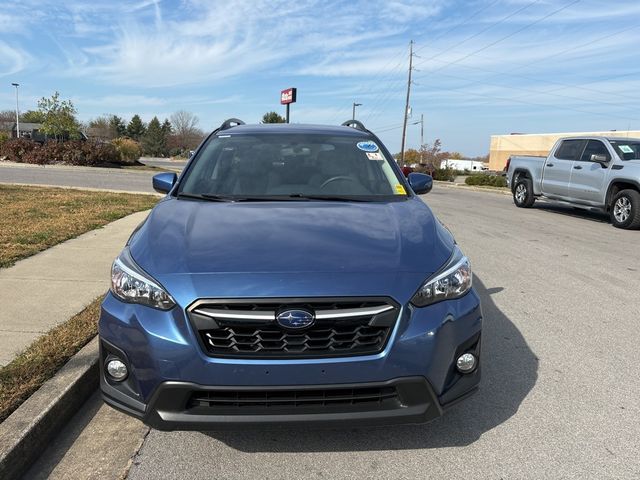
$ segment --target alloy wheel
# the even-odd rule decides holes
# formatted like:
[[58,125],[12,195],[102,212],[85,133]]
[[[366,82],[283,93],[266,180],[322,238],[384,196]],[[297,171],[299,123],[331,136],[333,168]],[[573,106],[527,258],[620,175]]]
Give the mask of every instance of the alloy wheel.
[[630,216],[631,212],[631,201],[626,197],[624,196],[619,198],[616,202],[614,206],[614,216],[617,222],[622,223],[626,222]]
[[521,183],[517,185],[515,192],[515,197],[517,202],[522,204],[525,200],[527,192],[526,187],[523,183]]

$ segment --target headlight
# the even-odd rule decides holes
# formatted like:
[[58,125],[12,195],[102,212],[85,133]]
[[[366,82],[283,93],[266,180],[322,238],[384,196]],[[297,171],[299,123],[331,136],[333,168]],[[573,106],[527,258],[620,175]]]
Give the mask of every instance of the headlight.
[[421,307],[442,301],[461,297],[471,289],[472,283],[472,274],[469,261],[463,254],[460,249],[456,246],[453,254],[445,266],[431,278],[425,282],[411,299],[411,303],[416,306]]
[[175,306],[175,302],[171,296],[156,282],[138,267],[133,260],[127,246],[113,263],[111,273],[111,292],[117,297],[124,302],[140,304],[163,310],[169,310]]

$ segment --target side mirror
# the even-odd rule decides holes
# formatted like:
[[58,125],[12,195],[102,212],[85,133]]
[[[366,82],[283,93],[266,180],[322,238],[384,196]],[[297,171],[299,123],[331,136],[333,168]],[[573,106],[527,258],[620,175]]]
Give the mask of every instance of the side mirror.
[[152,182],[154,190],[160,193],[168,193],[176,182],[177,180],[177,173],[165,172],[153,176]]
[[433,184],[433,178],[429,175],[421,173],[411,172],[408,176],[408,182],[415,194],[425,194],[431,191]]
[[592,154],[590,158],[592,162],[598,163],[602,165],[604,168],[608,162],[609,161],[606,155],[596,154]]

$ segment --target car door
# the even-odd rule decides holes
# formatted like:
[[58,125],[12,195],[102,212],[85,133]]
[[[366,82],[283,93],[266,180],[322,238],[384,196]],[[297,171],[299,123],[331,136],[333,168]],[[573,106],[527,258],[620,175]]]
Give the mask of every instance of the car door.
[[544,168],[542,182],[542,192],[549,197],[561,197],[565,199],[569,197],[569,187],[573,163],[576,160],[581,156],[587,141],[582,139],[568,139],[563,141],[548,159]]
[[[604,142],[593,139],[588,141],[580,158],[573,162],[569,190],[569,196],[577,202],[593,205],[598,205],[602,203],[603,196],[602,191],[608,172],[611,160],[611,154]],[[606,166],[592,160],[592,155],[604,156],[608,162]]]

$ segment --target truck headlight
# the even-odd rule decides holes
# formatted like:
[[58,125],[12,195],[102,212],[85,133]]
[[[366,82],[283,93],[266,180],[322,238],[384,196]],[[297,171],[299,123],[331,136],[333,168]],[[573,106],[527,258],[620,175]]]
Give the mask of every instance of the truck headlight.
[[471,289],[472,283],[472,274],[469,261],[458,247],[455,246],[454,252],[445,266],[432,277],[425,282],[415,294],[411,300],[412,304],[418,307],[423,307],[440,301],[458,298],[464,295]]
[[140,304],[163,310],[168,310],[174,307],[176,304],[172,297],[160,285],[138,266],[135,263],[127,246],[113,263],[111,271],[111,291],[116,297],[125,302]]

